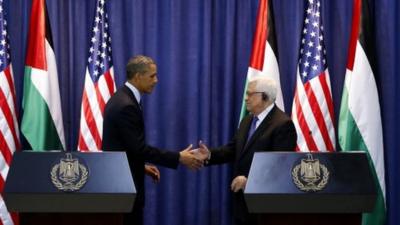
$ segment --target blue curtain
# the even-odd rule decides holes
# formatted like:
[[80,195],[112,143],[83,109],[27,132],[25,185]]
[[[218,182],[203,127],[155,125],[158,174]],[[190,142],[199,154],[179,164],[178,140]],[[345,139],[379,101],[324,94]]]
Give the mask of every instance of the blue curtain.
[[[125,64],[130,57],[137,54],[150,55],[158,63],[159,83],[152,95],[146,96],[144,102],[146,124],[148,141],[153,145],[177,151],[201,139],[211,146],[218,146],[227,142],[233,134],[238,124],[244,84],[250,53],[258,0],[107,0],[117,88],[125,81]],[[231,171],[229,165],[210,167],[196,173],[180,167],[177,171],[161,168],[161,182],[156,185],[147,179],[147,193],[145,221],[148,225],[162,224],[167,225],[192,224],[196,225],[231,224],[230,199],[229,191]],[[375,27],[375,41],[378,48],[378,71],[376,78],[380,96],[384,132],[388,219],[388,225],[399,224],[400,181],[399,148],[398,136],[400,124],[397,114],[400,110],[400,80],[397,76],[400,69],[400,2],[395,0],[369,0],[373,6],[373,19]],[[68,149],[76,149],[83,84],[95,7],[95,0],[47,0],[49,14],[58,66],[65,131]],[[290,113],[295,84],[296,69],[304,11],[304,0],[273,0],[274,7],[281,76],[286,111]],[[322,0],[322,12],[336,117],[338,117],[347,57],[347,50],[351,24],[352,0]],[[7,13],[11,45],[12,59],[20,113],[27,32],[30,14],[30,0],[6,0],[4,9]]]

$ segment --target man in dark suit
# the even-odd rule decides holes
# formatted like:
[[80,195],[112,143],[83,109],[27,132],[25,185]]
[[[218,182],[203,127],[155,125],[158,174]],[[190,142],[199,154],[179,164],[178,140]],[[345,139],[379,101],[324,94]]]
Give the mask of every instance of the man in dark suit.
[[179,162],[192,169],[198,169],[203,165],[203,161],[199,160],[191,151],[191,145],[187,148],[180,152],[165,151],[146,144],[145,135],[145,128],[140,101],[143,94],[150,94],[157,83],[157,68],[155,63],[151,58],[144,56],[136,56],[130,59],[126,67],[127,79],[126,84],[114,94],[107,103],[105,108],[103,126],[103,150],[108,151],[125,151],[126,153],[137,191],[136,199],[132,213],[124,215],[124,224],[137,225],[143,224],[144,193],[145,189],[144,184],[144,175],[146,174],[152,177],[157,182],[160,178],[160,174],[158,168],[152,165],[144,164],[147,162],[153,163],[172,168],[176,168]]
[[234,162],[233,175],[233,180],[231,184],[231,189],[233,192],[233,212],[235,224],[239,225],[250,224],[255,224],[255,218],[249,214],[244,198],[243,191],[245,188],[254,152],[259,151],[291,151],[295,150],[297,136],[295,128],[291,119],[274,104],[278,87],[273,79],[265,77],[257,77],[249,81],[245,99],[247,109],[250,113],[241,122],[236,134],[232,140],[226,145],[208,150],[207,146],[201,143],[198,152],[202,159],[208,160],[208,165],[219,164],[229,162]]

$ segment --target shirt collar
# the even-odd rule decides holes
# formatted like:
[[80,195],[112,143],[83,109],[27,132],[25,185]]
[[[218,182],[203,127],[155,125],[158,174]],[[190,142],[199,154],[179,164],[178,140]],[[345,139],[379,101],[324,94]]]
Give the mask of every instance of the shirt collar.
[[261,123],[266,117],[270,112],[275,105],[273,102],[272,104],[265,109],[257,116],[255,116],[259,119],[258,120],[256,124],[257,128],[260,123],[261,125]]
[[125,84],[132,92],[134,94],[135,98],[140,105],[141,97],[140,93],[136,87],[127,81],[126,80]]

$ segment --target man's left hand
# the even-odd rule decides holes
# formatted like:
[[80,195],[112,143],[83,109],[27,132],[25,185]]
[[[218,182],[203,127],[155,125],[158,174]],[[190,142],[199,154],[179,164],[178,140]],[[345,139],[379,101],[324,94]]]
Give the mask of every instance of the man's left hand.
[[244,190],[247,182],[247,178],[244,176],[238,176],[234,178],[231,184],[231,190],[234,192],[238,192],[240,190]]
[[158,183],[160,180],[160,173],[157,167],[153,165],[147,164],[145,166],[145,174],[151,177],[155,183]]

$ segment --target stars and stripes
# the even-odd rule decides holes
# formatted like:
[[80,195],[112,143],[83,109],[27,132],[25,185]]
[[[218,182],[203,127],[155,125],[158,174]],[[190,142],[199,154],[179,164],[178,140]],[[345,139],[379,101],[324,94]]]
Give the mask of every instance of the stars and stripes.
[[305,14],[306,16],[302,32],[301,45],[298,67],[296,87],[292,110],[292,117],[298,134],[297,149],[301,151],[335,151],[335,131],[333,123],[334,119],[333,101],[331,93],[330,80],[326,58],[326,51],[324,43],[323,28],[321,17],[321,6],[320,1],[314,0],[308,0]]
[[108,16],[106,11],[105,0],[99,0],[96,4],[96,10],[93,29],[92,28],[93,35],[90,40],[91,46],[89,50],[88,66],[87,66],[85,78],[85,85],[82,98],[80,128],[78,146],[78,150],[83,151],[98,151],[101,149],[102,135],[103,111],[106,103],[115,91],[114,71],[113,70],[111,44],[111,39],[109,32]]
[[[7,31],[7,22],[4,16],[3,1],[0,0],[0,153],[0,190],[2,194],[12,157],[13,153],[20,148],[18,124],[17,120],[16,105],[15,89],[10,54],[10,49]],[[16,218],[16,214],[11,215],[8,211],[1,195],[0,200],[0,224],[8,225],[17,224]]]

